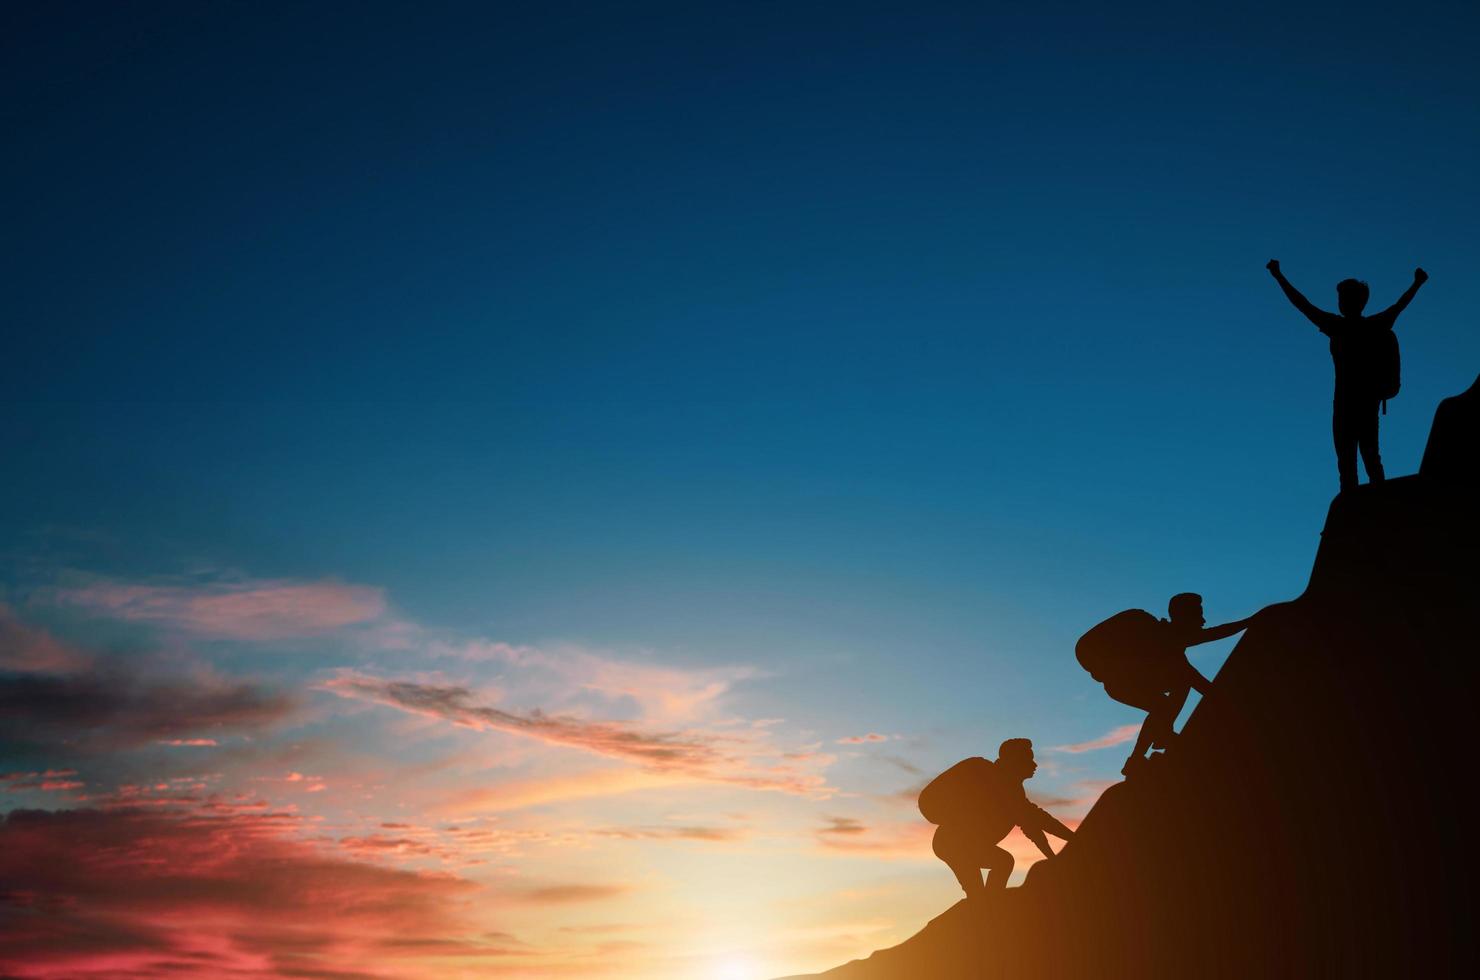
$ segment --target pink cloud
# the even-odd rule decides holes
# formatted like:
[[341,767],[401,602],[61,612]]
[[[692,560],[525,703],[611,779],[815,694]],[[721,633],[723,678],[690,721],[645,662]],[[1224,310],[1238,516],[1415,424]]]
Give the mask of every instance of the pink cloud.
[[164,739],[158,740],[158,744],[171,746],[194,747],[213,747],[218,745],[217,740],[208,738],[177,738],[173,739]]
[[85,669],[91,662],[91,658],[54,639],[49,633],[21,622],[8,605],[0,602],[0,670],[18,673],[66,674]]
[[390,963],[398,976],[438,976],[438,956],[495,959],[529,952],[488,938],[464,919],[464,903],[479,890],[472,882],[449,875],[398,870],[334,855],[290,836],[282,822],[251,815],[207,816],[192,812],[148,812],[137,810],[14,811],[0,821],[0,878],[7,883],[1,903],[8,926],[0,936],[0,957],[11,974],[30,977],[103,977],[145,974],[254,977],[384,975]]
[[872,732],[859,736],[849,736],[837,739],[836,744],[861,744],[885,742],[890,740],[890,736]]
[[147,622],[212,637],[264,641],[315,635],[380,618],[387,609],[382,589],[328,581],[312,583],[281,581],[257,581],[240,583],[215,583],[196,586],[137,585],[110,581],[54,593],[57,603],[82,607],[100,615],[128,621]]
[[85,784],[74,778],[79,774],[74,770],[68,769],[40,771],[0,773],[0,789],[9,792],[39,791],[44,792],[61,792],[82,789]]
[[1076,754],[1111,747],[1133,741],[1142,727],[1140,723],[1134,723],[1120,726],[1097,738],[1084,742],[1054,747],[1050,750]]

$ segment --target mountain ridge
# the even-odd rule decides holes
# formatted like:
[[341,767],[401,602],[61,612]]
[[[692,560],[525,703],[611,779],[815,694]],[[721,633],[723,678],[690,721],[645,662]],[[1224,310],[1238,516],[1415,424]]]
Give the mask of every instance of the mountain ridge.
[[902,944],[813,976],[833,980],[978,977],[1344,976],[1473,975],[1474,871],[1459,810],[1463,775],[1473,769],[1476,621],[1480,616],[1480,523],[1476,510],[1476,449],[1480,447],[1480,383],[1439,405],[1419,474],[1349,490],[1332,501],[1305,592],[1262,613],[1237,645],[1171,748],[1129,779],[1108,788],[1057,857],[1034,865],[1022,886],[979,902],[959,902]]

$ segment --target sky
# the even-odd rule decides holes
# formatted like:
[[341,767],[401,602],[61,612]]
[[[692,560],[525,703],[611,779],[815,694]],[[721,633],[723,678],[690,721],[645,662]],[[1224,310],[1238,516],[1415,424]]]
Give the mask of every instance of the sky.
[[[0,439],[0,862],[10,883],[0,963],[14,977],[559,977],[748,980],[823,969],[905,939],[960,896],[913,804],[918,787],[952,762],[1028,736],[1042,767],[1027,789],[1072,825],[1115,779],[1140,715],[1108,698],[1072,658],[1074,639],[1109,614],[1200,591],[1211,623],[1236,619],[1302,591],[1336,481],[1330,434],[1331,367],[1324,338],[1287,304],[1263,267],[1273,257],[1317,305],[1335,308],[1334,282],[1356,275],[1384,308],[1423,266],[1433,278],[1399,322],[1404,382],[1381,425],[1388,474],[1415,471],[1435,405],[1476,379],[1480,346],[1465,286],[1480,261],[1480,80],[1471,45],[1480,13],[1454,5],[914,4],[118,4],[12,3],[0,11],[1,239]],[[1191,661],[1212,677],[1232,644],[1194,648]],[[1020,880],[1034,849],[1014,834]]]

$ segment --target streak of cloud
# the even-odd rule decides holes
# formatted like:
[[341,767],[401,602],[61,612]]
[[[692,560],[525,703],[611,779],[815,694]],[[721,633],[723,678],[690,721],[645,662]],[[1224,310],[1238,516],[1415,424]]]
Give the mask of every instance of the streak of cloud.
[[1077,754],[1111,747],[1133,741],[1142,726],[1138,723],[1120,726],[1097,738],[1083,742],[1051,747],[1051,751],[1063,752]]
[[82,587],[57,590],[49,596],[57,604],[81,608],[114,619],[149,623],[207,637],[256,641],[269,641],[322,634],[351,625],[379,619],[387,609],[382,589],[330,581],[312,582],[270,580],[182,585],[152,585],[105,581]]
[[344,698],[366,701],[477,730],[501,732],[633,763],[646,771],[701,780],[813,796],[825,791],[825,777],[802,767],[807,763],[825,764],[830,758],[809,753],[794,754],[789,762],[768,761],[776,754],[752,734],[740,735],[687,730],[662,732],[642,731],[624,723],[545,714],[537,709],[524,714],[478,703],[467,687],[391,680],[346,670],[320,687]]
[[519,901],[534,904],[566,904],[592,902],[615,898],[630,892],[631,888],[625,885],[609,884],[559,884],[529,888],[510,894]]

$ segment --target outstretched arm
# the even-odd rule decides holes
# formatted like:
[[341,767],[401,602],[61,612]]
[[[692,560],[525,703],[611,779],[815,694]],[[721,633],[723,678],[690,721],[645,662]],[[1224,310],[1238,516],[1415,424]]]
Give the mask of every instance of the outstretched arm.
[[1019,824],[1025,835],[1043,850],[1045,845],[1039,844],[1033,835],[1037,834],[1040,839],[1045,832],[1068,841],[1073,835],[1073,831],[1042,808],[1028,801],[1025,805],[1025,811]]
[[1284,277],[1278,260],[1271,259],[1266,266],[1290,302],[1315,325],[1322,327],[1322,318],[1331,316],[1313,305]]
[[1252,616],[1250,618],[1212,627],[1202,629],[1188,646],[1197,645],[1226,638],[1245,629],[1252,620]]
[[1043,853],[1046,858],[1053,858],[1055,854],[1048,842],[1043,830],[1033,826],[1019,825],[1026,837]]
[[1415,269],[1413,282],[1397,301],[1379,316],[1390,317],[1394,319],[1406,308],[1415,296],[1420,287],[1428,280],[1428,274],[1421,268]]

